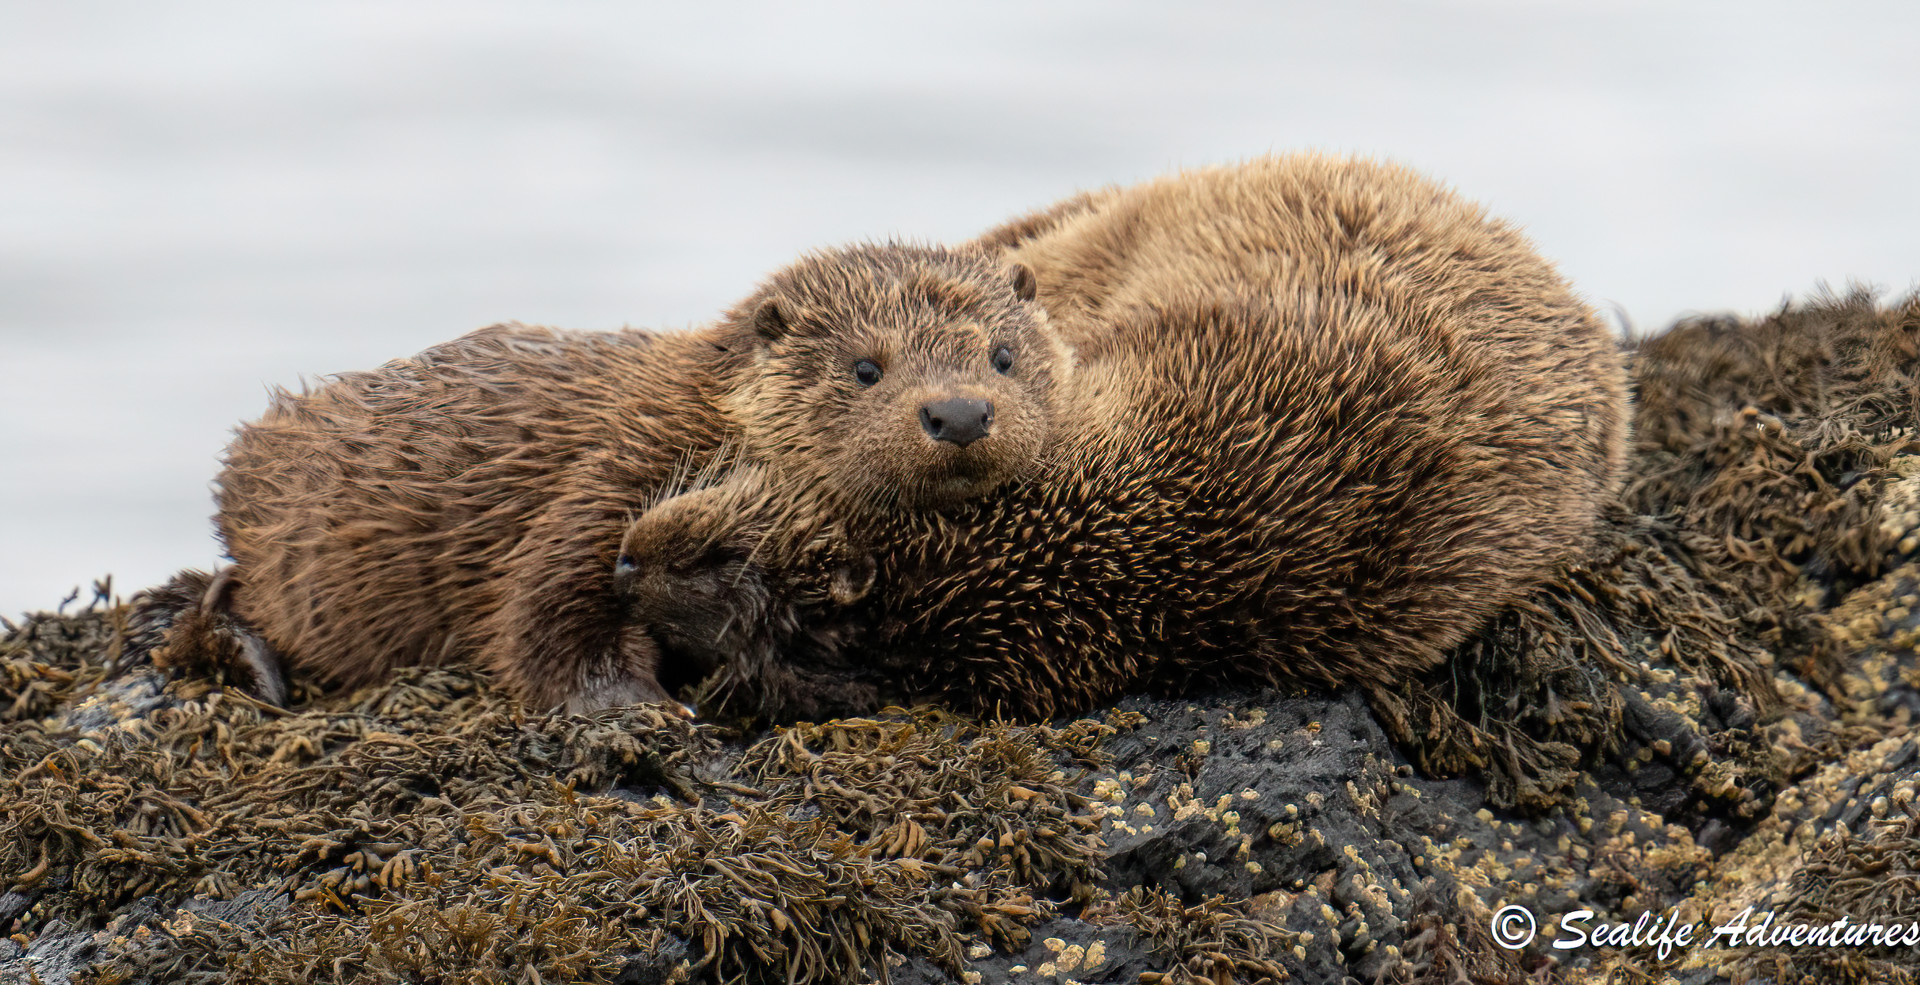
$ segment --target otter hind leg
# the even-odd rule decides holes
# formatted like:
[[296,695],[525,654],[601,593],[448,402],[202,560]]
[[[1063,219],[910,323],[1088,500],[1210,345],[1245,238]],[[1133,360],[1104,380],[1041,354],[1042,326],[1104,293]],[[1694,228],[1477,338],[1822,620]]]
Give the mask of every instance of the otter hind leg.
[[243,687],[262,701],[280,707],[287,706],[290,691],[285,662],[277,650],[256,634],[242,627],[236,638],[239,645],[238,660],[229,666],[242,671],[251,678]]
[[232,612],[231,596],[238,583],[235,567],[230,565],[211,573],[193,569],[183,570],[162,586],[136,595],[118,670],[150,661],[156,669],[182,673],[203,672],[230,683],[269,704],[285,707],[290,691],[284,658],[251,626]]

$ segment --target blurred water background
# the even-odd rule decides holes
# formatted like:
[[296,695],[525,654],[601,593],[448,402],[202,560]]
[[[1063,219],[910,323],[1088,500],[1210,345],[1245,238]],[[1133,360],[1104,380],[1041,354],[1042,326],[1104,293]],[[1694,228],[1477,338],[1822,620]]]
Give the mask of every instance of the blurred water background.
[[1318,148],[1383,155],[1417,165],[1521,223],[1590,298],[1646,331],[1689,311],[1765,311],[1792,294],[1857,279],[1902,292],[1920,275],[1920,114],[1920,6],[1896,2],[1851,4],[1581,2],[1164,4],[1141,2],[878,4],[135,3],[6,4],[0,16],[0,614],[53,606],[70,588],[112,571],[123,593],[217,558],[208,485],[232,426],[263,409],[266,387],[377,364],[502,319],[593,329],[683,326],[706,319],[803,248],[862,238],[956,239],[1078,189],[1277,149]]

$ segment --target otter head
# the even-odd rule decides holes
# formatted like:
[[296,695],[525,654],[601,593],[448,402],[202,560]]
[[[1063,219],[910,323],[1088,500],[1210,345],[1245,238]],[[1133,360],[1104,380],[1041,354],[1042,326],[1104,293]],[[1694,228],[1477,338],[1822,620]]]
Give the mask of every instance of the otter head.
[[768,487],[763,466],[738,466],[720,482],[664,498],[628,524],[615,565],[613,588],[626,616],[622,633],[643,633],[660,649],[660,680],[678,693],[711,680],[723,697],[739,692],[764,712],[784,708],[853,709],[853,703],[829,704],[827,698],[844,693],[786,665],[787,646],[834,648],[838,630],[834,616],[863,601],[875,586],[875,560],[846,540],[837,526],[800,520],[819,504],[808,497],[792,498],[790,489]]
[[888,244],[859,246],[809,255],[773,277],[731,313],[721,328],[733,363],[722,375],[721,407],[737,427],[750,456],[780,474],[859,503],[934,508],[974,498],[1036,468],[1053,426],[1055,391],[1068,372],[1069,356],[1046,323],[1031,270],[972,251]]
[[758,656],[765,647],[765,623],[770,597],[752,555],[764,531],[746,518],[741,507],[746,484],[731,483],[691,491],[662,500],[627,525],[613,571],[614,596],[626,614],[627,630],[649,635],[664,656],[658,677],[670,689],[680,693],[720,669]]

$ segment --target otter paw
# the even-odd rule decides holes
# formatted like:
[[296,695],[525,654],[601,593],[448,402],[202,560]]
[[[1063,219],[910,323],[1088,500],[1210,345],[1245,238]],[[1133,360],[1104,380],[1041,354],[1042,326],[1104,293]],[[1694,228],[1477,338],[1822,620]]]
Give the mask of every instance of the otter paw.
[[690,719],[696,717],[696,709],[673,698],[655,681],[629,677],[615,679],[594,681],[576,690],[566,698],[561,707],[561,713],[569,715],[588,715],[611,708],[640,704],[663,704],[674,714]]

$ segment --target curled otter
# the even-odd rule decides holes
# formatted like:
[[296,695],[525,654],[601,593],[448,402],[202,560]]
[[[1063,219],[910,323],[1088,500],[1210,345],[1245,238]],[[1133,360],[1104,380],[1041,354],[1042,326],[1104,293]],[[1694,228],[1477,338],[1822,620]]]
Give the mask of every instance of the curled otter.
[[[940,700],[976,711],[1041,717],[1086,709],[1131,689],[1213,680],[1383,685],[1429,667],[1582,546],[1623,466],[1627,398],[1618,343],[1515,229],[1403,167],[1302,154],[1177,175],[1135,187],[1088,193],[984,237],[1034,273],[1053,328],[1074,355],[1043,471],[949,510],[848,512],[775,474],[743,472],[737,511],[707,515],[750,561],[739,613],[758,620],[726,641],[726,671],[747,711],[804,718],[889,696]],[[851,556],[871,559],[873,590],[844,603],[830,590]],[[645,621],[670,622],[683,595],[666,590],[635,610]]]

